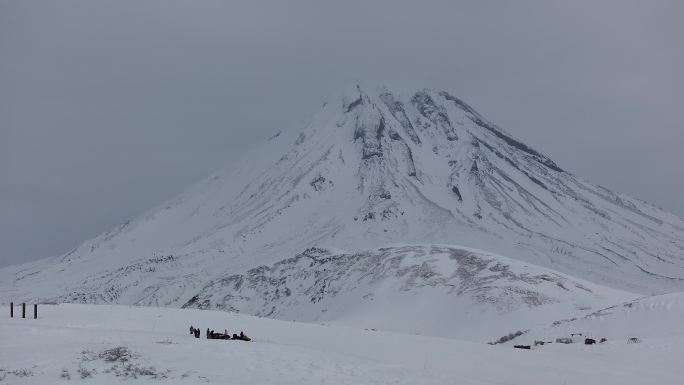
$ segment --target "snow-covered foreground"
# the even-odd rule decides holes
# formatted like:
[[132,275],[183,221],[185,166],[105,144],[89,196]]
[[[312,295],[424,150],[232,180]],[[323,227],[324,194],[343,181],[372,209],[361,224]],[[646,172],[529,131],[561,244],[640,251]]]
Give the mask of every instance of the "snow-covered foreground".
[[[681,360],[684,355],[684,327],[681,322],[683,294],[665,296],[668,306],[644,306],[638,317],[631,319],[628,312],[618,314],[611,318],[613,325],[636,323],[622,328],[638,335],[642,343],[628,344],[624,336],[614,336],[606,343],[595,346],[553,344],[529,351],[449,339],[273,320],[223,312],[182,309],[65,304],[54,306],[40,306],[40,319],[8,319],[6,312],[0,322],[0,382],[14,384],[44,384],[73,382],[112,383],[125,380],[131,382],[192,384],[196,383],[249,384],[621,384],[681,384],[684,376]],[[253,342],[206,340],[203,335],[207,327],[233,332],[243,330],[253,337]],[[650,328],[645,315],[656,318],[673,317],[670,322],[660,322],[661,330]],[[201,340],[189,335],[190,323],[203,329]]]

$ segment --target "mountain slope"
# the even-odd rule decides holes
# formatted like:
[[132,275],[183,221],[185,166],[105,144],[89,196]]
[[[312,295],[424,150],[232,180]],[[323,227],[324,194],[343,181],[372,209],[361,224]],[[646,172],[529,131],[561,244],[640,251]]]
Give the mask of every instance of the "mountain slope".
[[636,338],[641,341],[658,341],[668,343],[672,337],[679,336],[684,333],[684,325],[681,321],[684,316],[684,293],[680,292],[661,295],[643,297],[607,307],[583,316],[556,320],[552,323],[533,327],[526,333],[510,342],[509,344],[527,344],[532,343],[536,340],[549,341],[561,337],[569,337],[577,332],[583,335],[575,339],[577,343],[583,343],[585,338],[593,338],[598,341],[602,338],[606,338],[610,341],[630,342],[628,338]]
[[645,294],[684,290],[684,220],[643,202],[596,186],[567,173],[546,156],[520,142],[449,93],[424,90],[405,96],[380,88],[352,86],[331,99],[302,132],[281,132],[236,164],[211,176],[176,198],[62,256],[0,270],[0,290],[6,298],[74,298],[91,302],[148,303],[174,307],[188,302],[212,282],[295,256],[310,247],[321,247],[339,255],[372,249],[393,243],[448,244],[478,248],[551,269],[612,288]]
[[351,254],[337,254],[314,248],[270,266],[261,266],[210,282],[182,307],[217,309],[281,319],[311,322],[331,322],[371,329],[382,329],[484,342],[513,328],[526,329],[533,323],[544,323],[634,298],[633,294],[613,290],[518,261],[476,250],[436,245],[403,245],[387,247]]

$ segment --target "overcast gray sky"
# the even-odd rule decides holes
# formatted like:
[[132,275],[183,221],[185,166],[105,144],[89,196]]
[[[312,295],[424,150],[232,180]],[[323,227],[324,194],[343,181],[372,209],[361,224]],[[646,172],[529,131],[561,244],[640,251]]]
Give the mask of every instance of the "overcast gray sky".
[[85,240],[138,215],[218,169],[228,165],[257,142],[282,129],[299,128],[332,92],[357,78],[401,90],[428,87],[449,90],[521,140],[549,155],[567,170],[602,185],[638,197],[684,216],[684,74],[684,1],[666,1],[362,1],[70,1],[0,0],[0,266],[63,253]]

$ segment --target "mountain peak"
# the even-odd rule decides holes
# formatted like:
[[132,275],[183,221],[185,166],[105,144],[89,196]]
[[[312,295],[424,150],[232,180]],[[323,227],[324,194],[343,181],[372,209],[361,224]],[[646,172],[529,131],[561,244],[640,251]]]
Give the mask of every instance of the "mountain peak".
[[[70,288],[69,298],[98,301],[108,298],[124,303],[184,304],[210,281],[261,266],[267,266],[314,246],[347,253],[399,243],[459,245],[485,250],[615,288],[643,294],[684,289],[684,221],[642,201],[590,184],[562,170],[549,158],[522,143],[485,118],[466,103],[447,92],[424,89],[408,94],[393,93],[386,87],[356,83],[338,92],[304,130],[277,135],[244,159],[128,224],[88,241],[69,254],[17,269],[0,269],[0,291],[15,293],[17,298],[32,292],[33,285],[41,280]],[[135,286],[121,283],[133,271],[145,271],[146,275],[134,278]],[[44,292],[32,295],[52,296],[56,288],[43,284]],[[96,282],[106,293],[97,294],[91,283]]]
[[[385,86],[368,85],[357,82],[346,86],[332,98],[335,103],[327,103],[322,116],[329,115],[337,127],[349,126],[354,141],[359,141],[363,144],[361,148],[364,159],[384,154],[382,150],[392,144],[387,140],[382,139],[386,135],[389,139],[412,144],[404,147],[404,152],[412,150],[414,146],[422,146],[424,141],[432,142],[432,148],[460,152],[455,148],[462,146],[459,139],[478,147],[482,144],[490,150],[495,150],[494,154],[509,163],[515,163],[516,158],[526,158],[534,161],[555,172],[564,172],[551,159],[526,145],[486,119],[473,108],[462,100],[445,91],[437,91],[427,88],[405,95],[395,93]],[[316,128],[326,127],[319,119],[315,124]],[[450,150],[447,142],[453,142]],[[345,141],[345,137],[335,139]],[[349,124],[348,118],[354,123]]]

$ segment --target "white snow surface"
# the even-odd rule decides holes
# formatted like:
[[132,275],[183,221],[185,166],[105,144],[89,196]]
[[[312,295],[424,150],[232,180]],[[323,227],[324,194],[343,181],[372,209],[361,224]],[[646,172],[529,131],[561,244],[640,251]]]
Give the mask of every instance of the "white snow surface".
[[491,341],[514,328],[525,329],[534,324],[542,324],[588,312],[634,298],[634,294],[604,287],[543,268],[478,250],[442,245],[396,245],[352,254],[340,254],[321,249],[309,249],[298,255],[269,266],[262,266],[209,283],[183,306],[234,311],[279,319],[338,324],[342,325],[455,338],[483,342]]
[[599,342],[601,338],[605,338],[609,341],[622,341],[628,338],[646,339],[660,340],[663,344],[667,344],[669,339],[676,339],[684,334],[684,293],[679,292],[661,295],[645,297],[614,305],[583,316],[561,319],[547,325],[533,327],[525,334],[512,340],[509,344],[521,344],[552,340],[558,336],[572,338],[572,334],[581,333],[581,336],[575,336],[574,341],[580,343],[586,338],[592,338]]
[[[645,306],[631,312],[614,312],[611,325],[620,324],[608,342],[594,346],[553,344],[530,350],[521,350],[502,345],[493,346],[449,339],[331,326],[289,322],[214,311],[126,306],[66,304],[40,307],[39,319],[7,318],[5,310],[0,321],[0,382],[10,384],[110,383],[181,384],[418,384],[567,384],[636,384],[681,384],[684,373],[680,358],[684,356],[683,296],[679,294],[652,301],[665,306]],[[208,340],[204,336],[207,327],[218,330],[244,331],[253,338],[253,342]],[[661,319],[658,330],[647,326],[640,316]],[[202,339],[191,337],[188,330],[191,324],[202,329]],[[625,340],[633,336],[639,337],[642,343],[630,344]]]
[[[222,309],[292,320],[331,322],[409,332],[430,328],[432,334],[480,341],[500,331],[504,322],[486,326],[494,316],[507,320],[514,327],[551,321],[550,316],[573,317],[642,295],[684,290],[684,220],[644,202],[591,184],[563,170],[550,159],[520,142],[446,91],[422,90],[410,95],[395,94],[385,88],[353,85],[335,95],[303,130],[278,133],[236,164],[213,175],[151,211],[93,239],[66,254],[0,270],[0,292],[3,303],[35,300]],[[312,248],[322,257],[311,266],[313,273],[302,262]],[[448,256],[459,250],[481,262],[470,264]],[[240,277],[249,284],[236,289],[234,277]],[[460,333],[452,325],[474,325]],[[411,315],[403,304],[421,308]],[[468,266],[480,266],[468,275]],[[533,298],[550,299],[536,303]]]

